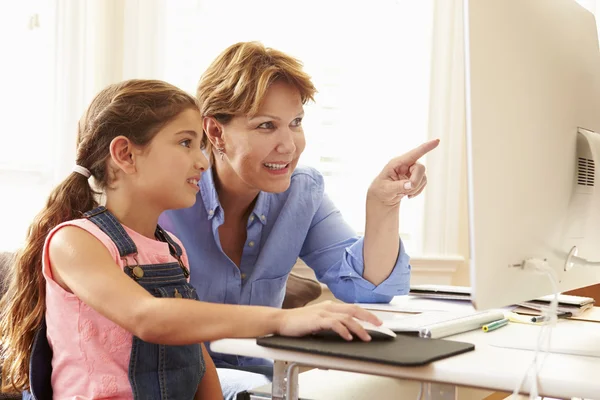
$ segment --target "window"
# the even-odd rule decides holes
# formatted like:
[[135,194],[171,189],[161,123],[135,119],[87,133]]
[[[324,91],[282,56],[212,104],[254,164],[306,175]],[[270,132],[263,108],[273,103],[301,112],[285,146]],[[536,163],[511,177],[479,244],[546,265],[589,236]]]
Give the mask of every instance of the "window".
[[22,243],[28,227],[32,219],[42,207],[51,186],[53,153],[53,125],[54,61],[54,16],[53,3],[42,0],[36,0],[11,3],[10,12],[0,13],[0,35],[11,40],[1,40],[0,51],[3,56],[1,69],[3,80],[3,103],[0,109],[0,118],[3,122],[0,137],[0,219],[2,226],[0,233],[0,251],[17,249]]
[[[366,190],[370,183],[390,158],[404,153],[427,139],[433,0],[405,1],[382,0],[376,3],[362,2],[306,0],[300,3],[265,0],[249,2],[214,0],[185,0],[166,3],[164,30],[164,79],[193,93],[200,75],[217,55],[228,46],[239,41],[259,40],[266,45],[283,51],[303,61],[319,92],[315,103],[307,105],[304,123],[307,146],[300,163],[315,167],[325,175],[326,190],[349,223],[359,232],[364,232]],[[423,195],[403,203],[401,214],[401,234],[411,254],[419,253],[422,245]]]
[[[110,83],[129,78],[156,78],[168,81],[193,93],[200,75],[223,49],[238,41],[257,40],[301,59],[319,91],[315,103],[306,106],[305,131],[308,144],[300,162],[315,167],[325,175],[327,191],[350,224],[361,234],[364,230],[365,199],[368,186],[388,160],[413,148],[428,139],[429,103],[434,6],[435,0],[381,0],[376,3],[308,0],[302,2],[214,0],[193,0],[133,2],[64,2],[32,0],[16,3],[11,12],[0,14],[0,33],[13,40],[3,42],[3,54],[9,55],[2,68],[11,98],[0,110],[5,130],[0,137],[0,187],[2,198],[0,219],[10,228],[0,233],[0,250],[14,249],[22,243],[28,225],[42,206],[50,189],[67,174],[73,162],[77,119],[95,93]],[[421,254],[423,248],[425,196],[403,202],[401,213],[401,234],[411,255]]]

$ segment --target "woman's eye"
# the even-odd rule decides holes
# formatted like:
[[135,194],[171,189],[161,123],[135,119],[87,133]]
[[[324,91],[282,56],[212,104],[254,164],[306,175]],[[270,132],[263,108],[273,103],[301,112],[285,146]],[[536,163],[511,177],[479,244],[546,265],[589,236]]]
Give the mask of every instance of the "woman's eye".
[[275,129],[275,127],[273,123],[271,122],[264,122],[257,127],[260,129]]
[[191,147],[191,141],[190,139],[186,139],[179,143],[183,146],[189,148]]
[[292,121],[292,126],[297,127],[301,126],[302,122],[302,118],[300,117],[297,118]]

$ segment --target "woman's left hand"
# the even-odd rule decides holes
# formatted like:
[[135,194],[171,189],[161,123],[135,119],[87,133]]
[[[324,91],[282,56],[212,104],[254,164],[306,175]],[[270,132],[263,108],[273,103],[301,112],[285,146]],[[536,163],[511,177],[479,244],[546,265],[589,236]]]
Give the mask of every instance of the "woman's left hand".
[[437,147],[439,143],[439,138],[425,143],[401,156],[395,158],[389,161],[382,171],[374,180],[369,188],[368,196],[375,199],[382,204],[388,206],[397,206],[402,198],[406,196],[410,198],[414,197],[421,193],[427,184],[427,179],[424,166],[417,161],[429,152]]

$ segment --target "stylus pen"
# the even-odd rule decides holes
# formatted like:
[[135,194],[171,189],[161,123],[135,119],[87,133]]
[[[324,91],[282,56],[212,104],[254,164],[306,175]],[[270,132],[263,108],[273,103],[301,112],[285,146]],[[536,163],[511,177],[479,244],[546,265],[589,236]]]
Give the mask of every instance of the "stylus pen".
[[[544,316],[534,316],[536,317],[532,317],[531,320],[533,322],[543,322],[547,320],[548,319]],[[558,314],[557,313],[557,318],[567,318],[572,317],[572,312],[566,312]]]
[[492,322],[482,326],[483,333],[484,332],[489,332],[497,329],[507,325],[509,321],[507,318],[504,319]]

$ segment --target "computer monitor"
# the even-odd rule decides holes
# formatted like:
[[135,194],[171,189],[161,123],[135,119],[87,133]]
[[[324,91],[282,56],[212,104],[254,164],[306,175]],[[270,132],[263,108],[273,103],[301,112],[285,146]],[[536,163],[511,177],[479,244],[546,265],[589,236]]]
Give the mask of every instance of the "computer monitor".
[[567,271],[565,266],[569,253],[576,247],[580,258],[600,262],[600,201],[598,169],[600,158],[600,59],[595,19],[592,14],[572,0],[464,0],[465,49],[469,239],[472,300],[477,309],[497,308],[553,293],[549,277],[522,266],[524,260],[544,260],[556,272],[560,292],[600,282],[600,267],[578,265]]

